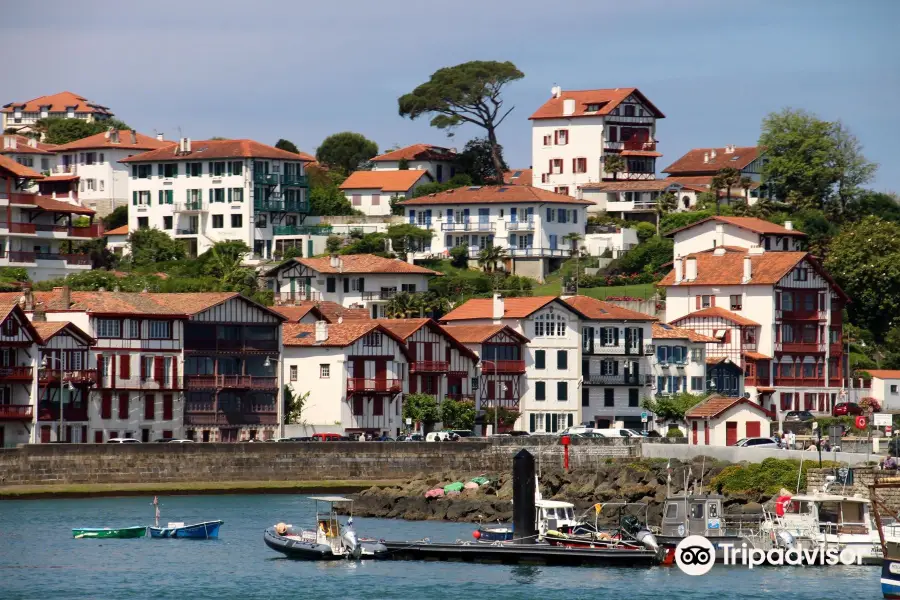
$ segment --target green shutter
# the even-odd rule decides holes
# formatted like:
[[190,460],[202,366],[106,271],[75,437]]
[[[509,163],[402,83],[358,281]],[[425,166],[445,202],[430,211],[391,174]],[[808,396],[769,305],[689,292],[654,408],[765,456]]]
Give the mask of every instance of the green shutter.
[[137,206],[138,200],[137,201],[138,195],[139,194],[135,191],[133,191],[133,205],[136,206]]
[[232,175],[232,164],[229,160],[229,162],[227,162],[227,175]]
[[157,166],[157,172],[159,177],[163,177],[164,171],[164,167],[162,163],[159,163]]
[[164,202],[164,197],[163,190],[159,190],[158,193],[158,204],[163,206]]
[[174,195],[174,191],[172,190],[168,190],[166,194],[167,196],[166,200],[168,205],[169,204],[173,204]]
[[229,204],[230,202],[231,204],[233,195],[233,190],[232,188],[228,188],[228,196],[227,200]]
[[202,202],[203,198],[202,197],[202,188],[196,191],[198,191],[198,201],[201,202]]
[[186,174],[185,172],[186,177],[191,177],[191,171],[192,163],[185,163],[186,170],[185,168]]
[[189,190],[186,190],[186,197],[185,201],[187,202],[191,202],[190,201],[191,190],[187,189]]

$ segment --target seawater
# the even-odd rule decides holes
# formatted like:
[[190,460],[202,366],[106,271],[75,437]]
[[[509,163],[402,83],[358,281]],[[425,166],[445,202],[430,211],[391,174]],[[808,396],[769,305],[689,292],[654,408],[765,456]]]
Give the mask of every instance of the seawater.
[[[73,540],[70,528],[81,526],[126,526],[152,523],[152,497],[57,500],[0,501],[0,600],[39,599],[198,599],[385,598],[415,599],[486,598],[490,600],[611,598],[659,600],[793,599],[880,598],[879,569],[871,566],[757,568],[753,570],[718,565],[708,574],[697,578],[685,575],[675,568],[628,568],[508,566],[429,562],[352,562],[310,563],[287,559],[263,545],[263,529],[279,521],[305,526],[313,520],[314,503],[306,497],[294,495],[223,495],[215,496],[160,496],[161,525],[169,521],[193,522],[216,519],[225,520],[218,540]],[[354,518],[354,525],[360,536],[407,540],[427,538],[437,541],[472,540],[473,524]]]

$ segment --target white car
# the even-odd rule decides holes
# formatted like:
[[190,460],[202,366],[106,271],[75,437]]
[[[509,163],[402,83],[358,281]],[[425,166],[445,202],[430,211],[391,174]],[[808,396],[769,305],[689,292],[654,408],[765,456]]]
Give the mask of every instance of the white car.
[[133,438],[111,438],[105,443],[122,444],[137,444],[142,443],[138,440]]
[[736,447],[770,448],[771,449],[781,448],[780,442],[773,438],[757,437],[752,438],[744,438],[738,441],[733,445]]
[[425,437],[425,442],[436,442],[451,441],[452,437],[450,432],[442,431],[432,432],[428,433]]
[[171,439],[166,443],[195,443],[194,440],[186,439]]

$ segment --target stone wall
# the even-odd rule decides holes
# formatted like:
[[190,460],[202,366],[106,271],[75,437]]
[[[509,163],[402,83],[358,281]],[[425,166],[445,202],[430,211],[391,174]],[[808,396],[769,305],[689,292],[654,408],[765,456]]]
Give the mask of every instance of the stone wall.
[[[410,478],[423,473],[450,471],[497,473],[511,471],[513,456],[523,447],[528,448],[543,467],[560,467],[563,461],[563,448],[555,441],[528,440],[524,443],[511,438],[497,440],[450,443],[382,443],[378,442],[215,444],[144,444],[122,445],[83,444],[71,445],[29,445],[14,449],[0,450],[0,485],[31,485],[54,484],[190,482],[232,481],[377,480]],[[570,450],[570,465],[574,468],[589,468],[613,458],[640,456],[639,446],[624,440],[574,440]]]
[[[718,460],[735,463],[744,462],[761,462],[767,458],[818,461],[818,453],[804,450],[789,450],[746,447],[724,446],[696,446],[684,444],[662,444],[655,440],[651,443],[644,443],[641,448],[641,456],[645,458],[670,458],[684,460],[690,460],[696,457],[705,456]],[[883,457],[872,454],[852,453],[846,452],[831,452],[822,454],[822,459],[836,461],[848,464],[852,466],[863,465],[871,461],[880,461]]]
[[[807,474],[807,485],[806,489],[808,493],[821,491],[826,477],[832,475],[836,476],[837,481],[829,486],[829,493],[839,494],[851,496],[871,497],[869,487],[877,478],[894,477],[900,475],[896,472],[889,472],[869,467],[859,467],[852,469],[853,484],[845,485],[840,484],[840,474],[833,469],[808,469]],[[900,509],[900,488],[895,489],[878,489],[878,497],[896,512]]]

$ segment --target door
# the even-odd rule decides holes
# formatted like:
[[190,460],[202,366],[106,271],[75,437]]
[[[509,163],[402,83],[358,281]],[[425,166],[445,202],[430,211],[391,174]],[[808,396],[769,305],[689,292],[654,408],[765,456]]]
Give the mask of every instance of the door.
[[375,361],[375,369],[376,389],[379,391],[387,391],[388,389],[386,380],[387,378],[387,368],[385,359],[379,359]]
[[738,439],[737,434],[737,422],[726,422],[726,446],[732,446],[736,443]]
[[296,299],[296,278],[292,277],[289,279],[290,287],[290,300],[293,301]]
[[698,423],[696,420],[692,420],[692,445],[698,445]]
[[40,438],[40,443],[50,443],[51,439],[51,427],[46,425],[41,427]]
[[761,429],[760,422],[756,421],[746,422],[746,433],[745,437],[751,438],[752,437],[760,437],[761,433]]
[[307,252],[306,256],[311,258],[314,254],[313,247],[313,242],[311,239],[307,241]]
[[220,431],[220,442],[230,443],[234,443],[238,441],[238,428],[221,428]]

